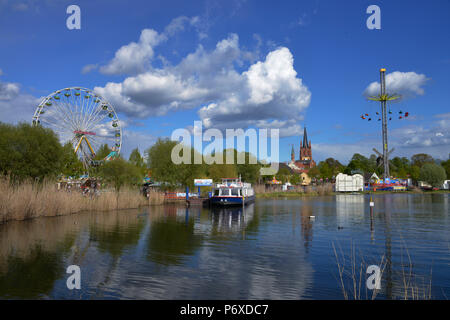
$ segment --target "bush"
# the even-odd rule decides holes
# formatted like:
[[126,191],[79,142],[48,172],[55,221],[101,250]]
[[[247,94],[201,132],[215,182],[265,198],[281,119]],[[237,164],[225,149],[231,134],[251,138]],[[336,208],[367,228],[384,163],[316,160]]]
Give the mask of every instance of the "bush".
[[442,166],[432,163],[425,163],[420,170],[419,180],[426,182],[434,187],[440,187],[443,183],[446,178],[446,174],[445,170]]

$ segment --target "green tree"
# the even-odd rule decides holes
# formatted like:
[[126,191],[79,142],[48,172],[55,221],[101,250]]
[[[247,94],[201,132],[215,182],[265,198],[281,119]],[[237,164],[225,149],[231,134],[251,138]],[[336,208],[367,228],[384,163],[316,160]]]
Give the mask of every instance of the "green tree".
[[60,173],[63,166],[63,148],[54,132],[41,126],[33,126],[28,124],[22,123],[15,126],[7,124],[0,123],[0,173],[5,174],[9,174],[13,180],[20,181],[28,177],[35,179],[41,180],[46,177],[54,177]]
[[100,169],[100,174],[104,180],[112,185],[117,193],[120,192],[121,188],[126,185],[138,185],[140,182],[141,176],[137,168],[133,165],[129,163],[125,160],[121,158],[118,158],[113,160],[108,161],[103,164]]
[[440,187],[443,183],[446,177],[446,173],[444,168],[441,166],[434,163],[425,163],[420,170],[420,174],[419,179],[426,182],[434,187]]
[[84,168],[82,163],[75,152],[73,146],[70,142],[67,142],[63,147],[62,149],[63,155],[61,173],[66,176],[77,177],[79,177],[84,172]]
[[445,169],[446,173],[447,179],[450,179],[450,159],[441,163],[442,167]]
[[[178,144],[178,142],[169,140],[168,138],[164,139],[159,138],[155,144],[150,148],[148,150],[148,166],[151,170],[153,179],[167,185],[167,187],[172,188],[176,187],[180,185],[185,186],[193,186],[194,178],[200,178],[205,175],[205,169],[203,164],[186,163],[176,164],[173,162],[171,157],[173,148]],[[195,156],[199,154],[193,148],[189,148],[188,151],[190,155],[191,162],[194,162]]]
[[245,152],[243,156],[244,156],[245,163],[240,165],[237,161],[237,157],[238,153],[235,149],[236,159],[235,157],[236,161],[235,160],[236,166],[237,174],[241,176],[242,181],[248,182],[251,183],[255,183],[259,180],[260,176],[260,172],[261,164],[257,162],[257,160],[253,155],[248,152]]
[[410,176],[414,181],[418,181],[419,180],[420,172],[421,167],[414,165],[413,164],[410,168]]
[[143,176],[146,174],[147,170],[145,163],[145,162],[138,149],[139,148],[135,148],[131,153],[129,157],[129,162],[138,168],[142,176]]
[[364,173],[373,171],[374,169],[370,164],[370,163],[369,159],[362,155],[357,153],[356,152],[353,156],[346,169],[346,173],[351,174],[352,170],[354,172],[360,171]]
[[301,182],[301,178],[299,174],[294,174],[296,173],[292,174],[289,178],[289,182],[293,185],[299,185]]
[[319,178],[320,176],[320,171],[318,166],[314,167],[310,169],[309,168],[308,175],[312,178]]
[[99,149],[98,149],[94,158],[94,160],[103,160],[110,154],[111,150],[107,144],[102,144]]
[[411,157],[411,161],[412,165],[417,165],[415,166],[422,167],[424,164],[429,163],[434,163],[434,159],[429,155],[428,154],[420,153],[421,154],[416,154]]
[[288,181],[291,174],[290,171],[286,168],[281,168],[276,175],[276,179],[282,182],[283,184],[287,182]]

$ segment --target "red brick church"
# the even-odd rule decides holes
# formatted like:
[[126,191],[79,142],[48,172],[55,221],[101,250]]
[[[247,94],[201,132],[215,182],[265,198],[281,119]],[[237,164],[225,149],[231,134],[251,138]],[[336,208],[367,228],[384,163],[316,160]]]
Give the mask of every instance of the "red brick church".
[[295,154],[294,147],[292,147],[291,156],[291,160],[288,165],[294,172],[299,173],[305,172],[306,173],[310,170],[308,169],[315,167],[316,165],[315,161],[312,159],[311,142],[312,141],[308,141],[306,127],[304,129],[303,141],[300,145],[300,159],[295,161]]

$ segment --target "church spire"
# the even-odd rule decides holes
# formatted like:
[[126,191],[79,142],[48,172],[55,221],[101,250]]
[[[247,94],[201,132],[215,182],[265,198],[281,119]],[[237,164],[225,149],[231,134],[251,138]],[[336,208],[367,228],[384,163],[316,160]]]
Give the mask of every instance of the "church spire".
[[308,144],[307,134],[306,127],[304,127],[303,143],[302,146],[304,148],[308,148],[309,145]]

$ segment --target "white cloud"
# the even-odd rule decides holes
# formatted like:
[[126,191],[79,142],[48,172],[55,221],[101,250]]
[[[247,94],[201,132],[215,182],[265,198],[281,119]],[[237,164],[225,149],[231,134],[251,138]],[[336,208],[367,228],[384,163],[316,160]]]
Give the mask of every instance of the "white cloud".
[[115,54],[115,56],[107,65],[100,67],[100,72],[106,74],[132,74],[141,72],[145,70],[149,67],[150,60],[152,59],[154,54],[153,47],[159,44],[162,39],[154,29],[143,29],[138,42],[131,42],[130,44],[122,46]]
[[88,64],[83,67],[81,72],[82,74],[86,74],[98,68],[98,64]]
[[0,83],[0,101],[4,100],[5,102],[14,98],[18,95],[20,90],[19,85],[15,83],[1,82]]
[[20,92],[20,88],[19,84],[13,83],[4,82],[0,82],[0,122],[15,123],[23,121],[27,122],[31,122],[33,114],[36,108],[40,101],[40,99],[24,93]]
[[[447,159],[450,151],[450,113],[447,113],[434,116],[440,120],[434,121],[427,129],[423,126],[409,125],[394,129],[389,131],[389,148],[396,148],[392,156],[402,156],[410,157],[415,154],[420,153],[426,153],[432,155],[434,158]],[[352,143],[316,143],[312,145],[313,156],[317,159],[322,160],[329,157],[335,158],[343,163],[347,163],[355,152],[368,156],[373,153],[372,148],[374,147],[381,151],[381,137],[363,139]]]
[[[238,35],[230,34],[227,38],[220,40],[212,51],[208,51],[201,45],[193,52],[184,57],[178,65],[172,66],[166,63],[161,69],[155,69],[148,65],[146,71],[130,77],[119,83],[109,82],[103,87],[96,87],[95,91],[109,100],[118,111],[135,118],[163,115],[170,111],[205,106],[197,112],[205,128],[216,127],[220,129],[227,128],[246,128],[250,126],[281,129],[281,136],[301,133],[297,121],[303,118],[302,113],[310,103],[311,93],[302,83],[293,66],[293,57],[288,48],[278,48],[269,53],[265,59],[251,64],[246,71],[238,72],[237,69],[254,60],[256,54],[240,49]],[[166,28],[163,34],[169,34],[178,30],[186,23],[185,19],[178,20],[174,19],[172,26]],[[123,70],[130,65],[119,66],[119,59],[113,68]],[[146,53],[147,48],[140,48]],[[158,37],[155,31],[154,37]]]
[[[402,72],[396,71],[386,75],[386,87],[387,93],[394,94],[392,93],[400,94],[405,97],[413,96],[418,95],[423,95],[425,91],[424,91],[423,87],[429,79],[423,74],[418,74],[414,72]],[[378,95],[380,92],[380,82],[373,82],[365,89],[364,94],[370,96]]]
[[293,57],[288,48],[279,48],[269,53],[264,62],[259,61],[251,66],[247,71],[242,73],[239,78],[240,87],[238,91],[229,92],[226,98],[208,105],[200,109],[198,113],[205,127],[232,128],[241,126],[245,128],[251,126],[272,128],[276,127],[282,129],[281,135],[292,135],[300,133],[300,126],[296,123],[303,118],[302,112],[309,106],[311,94],[307,87],[302,84],[302,80],[298,78],[293,66]]
[[[184,30],[186,24],[193,26],[197,24],[200,18],[196,17],[190,18],[184,16],[180,16],[172,20],[161,34],[152,29],[143,29],[138,42],[132,42],[123,46],[118,50],[117,50],[113,59],[106,65],[100,67],[99,71],[104,74],[112,75],[121,74],[139,74],[151,69],[151,62],[154,57],[154,48],[172,36],[179,32]],[[87,67],[93,65],[88,65],[83,68],[83,71]]]

